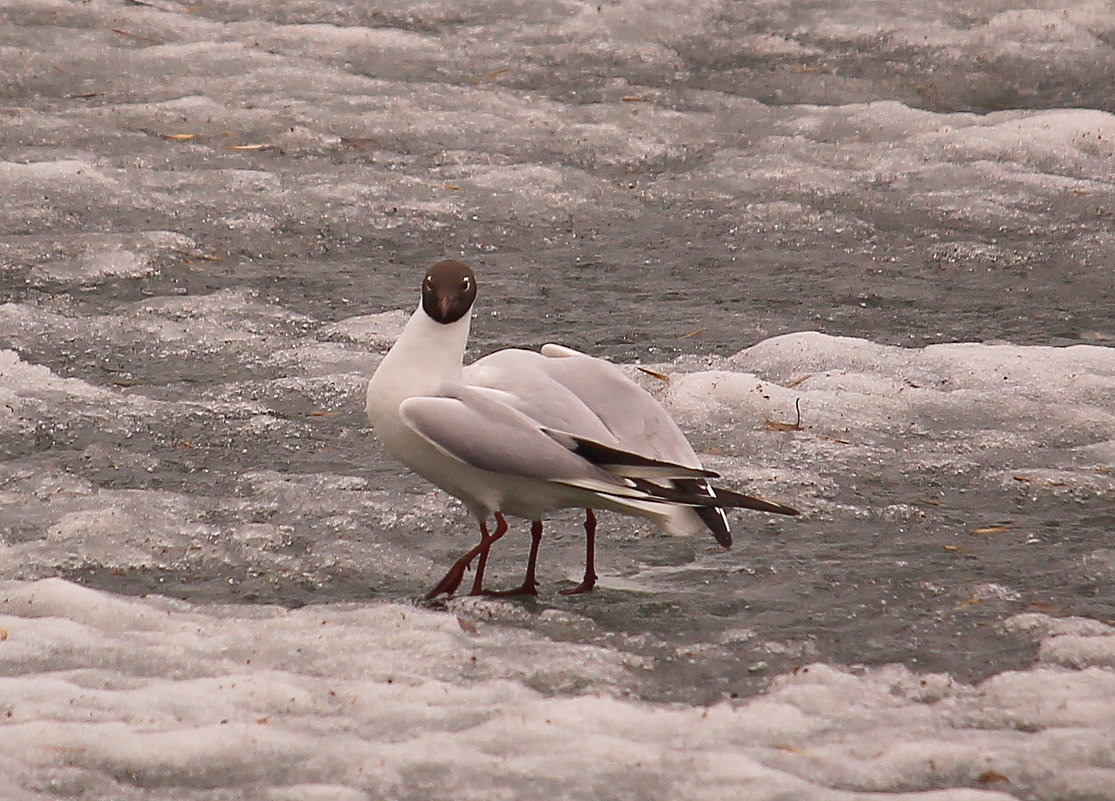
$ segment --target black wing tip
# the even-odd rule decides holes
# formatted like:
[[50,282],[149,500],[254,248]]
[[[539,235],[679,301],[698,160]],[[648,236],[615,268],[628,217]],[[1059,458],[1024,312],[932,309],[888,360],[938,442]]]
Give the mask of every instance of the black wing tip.
[[716,542],[725,549],[731,548],[733,542],[731,532],[726,517],[721,509],[716,507],[699,507],[694,510],[712,534]]
[[756,498],[761,502],[769,506],[769,508],[759,509],[761,511],[768,511],[772,513],[788,516],[799,516],[803,513],[795,508],[782,504],[765,500],[761,498]]
[[719,478],[721,474],[701,468],[694,468],[648,457],[607,446],[601,443],[575,436],[572,436],[575,454],[596,465],[609,465],[635,467],[648,467],[677,468],[684,471],[686,475],[699,476],[707,478]]
[[718,500],[727,501],[722,505],[740,508],[744,508],[789,516],[798,516],[802,513],[795,508],[759,497],[746,495],[719,487],[713,487]]
[[[791,516],[796,516],[801,514],[797,509],[754,496],[749,496],[719,487],[712,487],[712,494],[704,488],[694,489],[688,480],[674,481],[672,486],[663,486],[644,479],[627,478],[629,485],[647,494],[648,500],[666,502],[693,507],[699,512],[704,509],[742,508]],[[715,532],[714,526],[710,524],[710,528]]]

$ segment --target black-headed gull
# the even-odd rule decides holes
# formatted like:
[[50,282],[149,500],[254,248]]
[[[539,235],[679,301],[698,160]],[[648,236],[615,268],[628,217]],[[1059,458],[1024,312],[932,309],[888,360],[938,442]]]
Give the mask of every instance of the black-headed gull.
[[[455,260],[436,263],[424,276],[420,304],[368,384],[367,415],[378,436],[391,454],[422,476],[461,500],[479,521],[482,541],[459,559],[428,597],[455,592],[472,560],[478,557],[472,593],[483,593],[483,573],[489,549],[508,529],[504,513],[532,520],[532,552],[523,591],[533,590],[533,565],[545,513],[562,508],[582,508],[605,509],[646,518],[671,533],[689,533],[708,527],[723,546],[732,542],[721,507],[744,507],[785,514],[798,514],[789,507],[708,485],[718,474],[704,469],[675,423],[658,403],[610,363],[553,345],[542,354],[519,350],[500,351],[470,366],[466,377],[463,360],[477,288],[472,269]],[[491,515],[498,525],[490,534],[486,524]],[[585,582],[591,589],[589,560]]]

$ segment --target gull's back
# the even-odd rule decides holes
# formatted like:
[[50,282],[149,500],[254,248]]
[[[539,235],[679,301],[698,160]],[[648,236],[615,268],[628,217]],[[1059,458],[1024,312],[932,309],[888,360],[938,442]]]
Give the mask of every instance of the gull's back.
[[[519,349],[502,350],[478,360],[464,369],[464,382],[493,393],[541,425],[588,439],[645,457],[699,469],[700,460],[681,430],[662,405],[612,363],[562,346],[544,345],[541,353]],[[726,516],[721,509],[677,507],[671,513],[667,528],[680,533],[696,533],[707,526],[721,544],[731,543]],[[701,480],[690,479],[687,483],[708,485]]]

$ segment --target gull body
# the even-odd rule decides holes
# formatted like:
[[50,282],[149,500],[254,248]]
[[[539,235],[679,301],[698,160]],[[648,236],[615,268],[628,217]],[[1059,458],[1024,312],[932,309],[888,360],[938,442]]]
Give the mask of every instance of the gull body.
[[538,423],[500,398],[500,394],[466,384],[461,370],[469,329],[468,315],[451,324],[434,323],[420,306],[369,382],[366,407],[369,420],[388,452],[415,472],[462,501],[479,521],[486,521],[495,511],[535,520],[556,509],[592,506],[643,515],[669,525],[672,508],[660,505],[643,505],[637,500],[600,496],[600,490],[634,494],[622,481],[580,457],[542,431]]
[[[648,518],[667,531],[686,533],[707,525],[725,546],[731,541],[724,521],[722,530],[711,520],[724,518],[717,506],[740,506],[796,515],[791,508],[711,487],[706,480],[717,475],[703,469],[684,436],[657,402],[608,363],[552,345],[550,355],[517,350],[502,351],[470,367],[467,377],[463,365],[477,283],[470,267],[452,260],[435,263],[423,279],[422,300],[368,384],[366,415],[387,450],[412,470],[461,500],[478,520],[482,542],[456,562],[428,597],[455,590],[474,557],[479,556],[472,592],[482,592],[483,569],[491,544],[507,530],[504,513],[533,520],[531,565],[523,591],[533,591],[533,563],[545,513],[564,508],[605,509]],[[498,525],[491,535],[486,522],[493,515]]]

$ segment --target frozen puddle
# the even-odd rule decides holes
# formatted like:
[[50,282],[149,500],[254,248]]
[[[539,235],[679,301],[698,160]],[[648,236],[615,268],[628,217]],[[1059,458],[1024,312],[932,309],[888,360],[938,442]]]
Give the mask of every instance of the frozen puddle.
[[312,606],[294,610],[265,606],[199,606],[160,597],[122,598],[55,579],[0,584],[0,794],[11,801],[44,797],[222,799],[508,798],[771,799],[867,798],[883,792],[910,799],[1107,798],[1115,777],[1115,629],[1092,620],[1023,613],[1003,624],[1040,642],[1040,662],[1029,670],[1004,672],[974,687],[893,665],[855,672],[817,663],[778,678],[767,692],[744,702],[698,707],[650,704],[623,697],[641,667],[606,649],[554,642],[532,634],[395,603]]
[[[1110,546],[1115,349],[956,343],[906,349],[810,332],[773,337],[727,358],[685,356],[647,372],[626,368],[667,403],[713,466],[741,487],[802,505],[800,522],[736,516],[737,547],[726,552],[698,540],[664,538],[610,515],[601,543],[602,587],[588,598],[562,599],[555,590],[580,570],[581,544],[576,517],[556,518],[545,543],[540,603],[455,600],[443,611],[409,605],[473,537],[461,510],[384,459],[361,420],[363,382],[402,318],[396,313],[357,316],[324,325],[249,294],[225,291],[177,300],[160,297],[91,317],[8,303],[0,312],[23,355],[0,351],[0,440],[8,457],[0,469],[0,564],[9,578],[0,588],[0,797],[139,799],[699,799],[742,798],[1105,799],[1115,784],[1115,634],[1110,589],[1115,563]],[[104,381],[96,371],[69,378],[48,367],[58,347],[80,347],[77,364],[107,362],[138,325],[143,361],[177,365],[163,380]],[[519,530],[495,554],[494,580],[518,577],[525,538]]]

